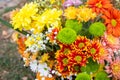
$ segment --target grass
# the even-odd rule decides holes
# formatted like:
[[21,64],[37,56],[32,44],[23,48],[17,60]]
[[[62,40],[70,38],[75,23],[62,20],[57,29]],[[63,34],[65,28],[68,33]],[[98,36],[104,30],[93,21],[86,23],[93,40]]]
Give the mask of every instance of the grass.
[[0,80],[24,80],[21,78],[25,77],[29,78],[26,80],[34,80],[35,78],[35,74],[33,73],[32,72],[30,69],[23,66],[24,64],[23,60],[20,58],[20,56],[17,51],[17,45],[13,43],[9,42],[11,41],[2,40],[2,42],[0,39],[0,45],[1,43],[0,48]]

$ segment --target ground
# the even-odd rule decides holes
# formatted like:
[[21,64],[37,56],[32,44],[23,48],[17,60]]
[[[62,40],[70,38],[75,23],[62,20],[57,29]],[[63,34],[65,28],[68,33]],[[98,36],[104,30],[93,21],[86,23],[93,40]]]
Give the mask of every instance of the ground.
[[[35,76],[30,69],[23,66],[24,64],[24,63],[17,50],[17,44],[15,44],[11,38],[11,36],[14,31],[15,30],[13,30],[9,28],[8,28],[0,23],[0,80],[34,80],[35,78]],[[25,3],[27,1],[25,0],[0,0],[0,18],[2,18],[6,20],[6,21],[10,21],[9,18],[9,11],[10,11],[15,8],[18,7],[19,7]]]

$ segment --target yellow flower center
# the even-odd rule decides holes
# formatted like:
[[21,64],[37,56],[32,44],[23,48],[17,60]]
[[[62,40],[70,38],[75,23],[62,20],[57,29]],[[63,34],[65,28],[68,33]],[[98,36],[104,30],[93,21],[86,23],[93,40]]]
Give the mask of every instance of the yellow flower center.
[[83,48],[85,45],[84,43],[79,43],[79,48]]
[[102,6],[101,1],[95,5],[98,7],[99,8],[103,7]]
[[119,67],[116,63],[116,65],[113,65],[113,71],[115,72],[119,72],[120,70],[120,65]]
[[115,26],[117,25],[117,21],[114,19],[112,19],[111,22],[112,26],[116,27]]
[[65,57],[62,61],[64,65],[67,65],[68,63],[68,59],[66,58]]
[[75,61],[80,62],[82,60],[81,56],[76,56],[75,59]]
[[56,0],[50,0],[50,2],[52,5],[55,1]]
[[92,54],[96,53],[96,49],[95,48],[91,48],[90,51]]
[[70,50],[66,48],[63,53],[66,54],[67,54],[71,51]]

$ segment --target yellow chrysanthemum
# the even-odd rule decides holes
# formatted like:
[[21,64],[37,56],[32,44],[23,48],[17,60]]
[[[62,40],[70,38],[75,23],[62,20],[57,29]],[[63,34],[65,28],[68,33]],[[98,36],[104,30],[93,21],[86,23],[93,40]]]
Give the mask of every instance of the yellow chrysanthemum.
[[77,14],[77,8],[73,7],[69,7],[66,9],[65,10],[64,16],[68,19],[75,19]]
[[47,10],[41,14],[41,15],[36,18],[36,22],[35,20],[32,24],[33,27],[31,28],[34,28],[34,33],[39,33],[44,30],[45,25],[48,29],[51,25],[53,27],[57,27],[61,25],[60,18],[60,17],[62,14],[62,10],[53,9],[49,9]]
[[20,10],[17,9],[13,10],[10,14],[10,18],[12,19],[19,11]]
[[48,61],[49,55],[47,54],[43,54],[41,57],[41,58],[40,62],[45,63],[43,62]]
[[38,13],[38,7],[37,3],[28,3],[30,4],[25,4],[25,6],[21,9],[20,10],[17,14],[16,12],[16,15],[12,17],[12,24],[14,27],[14,29],[16,29],[23,30],[21,29],[30,30],[31,29],[31,25],[30,25],[34,17],[35,16],[36,16],[37,11]]
[[96,17],[96,13],[92,12],[92,9],[86,7],[86,6],[82,6],[78,8],[77,13],[77,20],[79,20],[81,22],[85,21],[86,22],[90,20],[90,19],[94,19]]
[[25,44],[28,48],[28,46],[32,46],[35,42],[35,39],[32,37],[28,37],[26,41],[25,40]]
[[50,0],[50,1],[52,5],[55,1],[56,0]]

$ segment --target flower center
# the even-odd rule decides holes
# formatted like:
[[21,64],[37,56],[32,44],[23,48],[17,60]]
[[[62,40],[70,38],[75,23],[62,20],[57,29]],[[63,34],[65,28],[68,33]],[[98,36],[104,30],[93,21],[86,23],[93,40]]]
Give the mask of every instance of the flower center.
[[79,48],[83,48],[85,45],[84,43],[79,43]]
[[71,51],[70,50],[66,48],[63,53],[66,54],[67,54]]
[[67,65],[68,63],[68,59],[66,58],[65,57],[62,61],[64,65]]
[[96,53],[96,49],[95,48],[91,48],[93,49],[90,49],[90,51],[92,54]]
[[103,7],[102,6],[101,1],[95,5],[98,7],[99,8]]
[[111,22],[112,26],[116,27],[115,26],[117,25],[117,21],[114,19],[112,19]]
[[120,67],[118,65],[114,65],[113,68],[114,73],[115,72],[119,72],[120,71]]
[[82,60],[81,56],[76,56],[75,59],[75,61],[80,62]]

